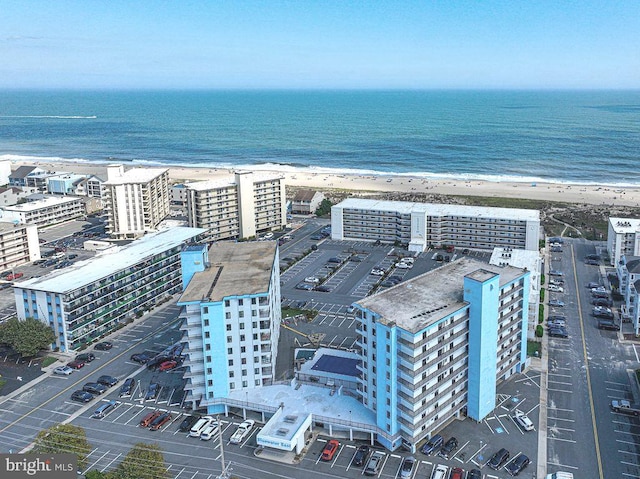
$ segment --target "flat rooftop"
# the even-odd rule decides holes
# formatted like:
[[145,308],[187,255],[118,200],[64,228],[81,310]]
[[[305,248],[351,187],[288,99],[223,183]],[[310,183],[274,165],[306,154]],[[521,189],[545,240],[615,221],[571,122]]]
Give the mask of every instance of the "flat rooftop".
[[169,170],[165,168],[133,168],[125,171],[123,175],[110,177],[103,183],[106,185],[133,184],[150,182]]
[[[335,349],[327,348],[320,348],[311,352],[315,353],[305,358],[307,359],[301,366],[299,372],[305,374],[312,374],[315,372],[321,372],[323,377],[332,377],[336,379],[345,379],[351,381],[360,374],[356,366],[362,362],[361,358],[357,353]],[[296,352],[296,359],[299,353],[310,351],[306,349],[298,349]]]
[[0,221],[0,233],[9,233],[18,230],[18,231],[23,230],[29,226],[33,226],[32,225],[22,224],[16,224],[12,222]]
[[209,267],[203,271],[195,273],[181,297],[179,303],[199,302],[203,301],[212,302],[218,302],[229,296],[258,294],[267,292],[270,286],[271,272],[276,258],[277,242],[273,241],[240,242],[225,241],[215,243],[208,249]]
[[91,259],[79,261],[64,269],[58,270],[44,276],[27,280],[15,284],[16,288],[32,289],[57,293],[67,293],[99,280],[179,245],[189,241],[206,231],[205,229],[180,227],[148,234],[124,246],[117,246],[104,250]]
[[355,198],[347,198],[335,206],[343,208],[390,212],[397,212],[403,214],[409,214],[413,212],[421,212],[433,216],[458,216],[478,218],[486,218],[528,221],[540,221],[540,215],[539,210],[510,208],[488,207],[461,205],[437,204],[379,200]]
[[[204,181],[186,183],[186,186],[190,189],[198,191],[207,191],[219,188],[224,188],[237,185],[235,174],[227,176],[229,177],[213,179]],[[244,173],[250,176],[252,182],[256,183],[269,181],[280,180],[284,178],[283,176],[278,174],[256,173]]]
[[514,280],[523,274],[525,270],[509,266],[497,266],[464,257],[356,302],[359,305],[379,315],[379,322],[386,324],[395,323],[404,330],[414,333],[426,327],[436,321],[459,310],[469,304],[463,299],[464,277],[476,273],[476,277],[499,274],[501,286]]
[[7,211],[28,212],[33,211],[52,206],[60,205],[68,203],[76,203],[82,201],[80,197],[72,197],[65,196],[61,197],[49,197],[16,205],[8,206],[1,208]]
[[616,233],[634,233],[640,231],[640,219],[630,218],[612,218],[614,217],[608,219],[613,228]]

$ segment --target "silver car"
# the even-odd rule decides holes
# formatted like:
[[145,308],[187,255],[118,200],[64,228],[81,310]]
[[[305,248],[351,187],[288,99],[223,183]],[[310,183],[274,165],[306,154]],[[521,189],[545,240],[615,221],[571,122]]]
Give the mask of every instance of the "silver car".
[[370,458],[364,471],[364,474],[368,476],[373,476],[378,474],[383,460],[385,455],[382,451],[376,451]]

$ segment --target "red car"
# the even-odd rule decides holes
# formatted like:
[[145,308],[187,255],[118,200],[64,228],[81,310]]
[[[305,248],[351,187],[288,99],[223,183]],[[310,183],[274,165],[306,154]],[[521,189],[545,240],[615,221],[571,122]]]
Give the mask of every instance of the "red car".
[[159,367],[159,371],[167,371],[173,369],[177,366],[177,362],[172,360],[170,360],[162,363],[161,363]]
[[74,369],[79,369],[85,366],[85,364],[83,361],[75,360],[68,363],[67,366]]
[[24,273],[20,272],[17,273],[8,275],[7,277],[7,281],[12,281],[16,279],[18,279],[24,276]]
[[322,452],[321,457],[322,461],[331,461],[338,450],[340,446],[339,440],[332,439],[327,443]]
[[464,477],[464,470],[460,468],[454,468],[451,473],[450,479],[463,479]]

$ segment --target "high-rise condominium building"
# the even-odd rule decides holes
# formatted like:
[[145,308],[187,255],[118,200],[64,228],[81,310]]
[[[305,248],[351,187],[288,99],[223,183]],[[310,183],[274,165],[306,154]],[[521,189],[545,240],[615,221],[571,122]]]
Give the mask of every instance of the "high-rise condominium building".
[[187,184],[187,214],[190,226],[207,229],[210,237],[215,240],[252,238],[263,232],[279,229],[286,225],[286,203],[284,179],[281,175],[260,175],[247,172],[238,172],[228,178]]
[[112,165],[107,168],[108,180],[103,183],[104,191],[103,200],[107,217],[107,232],[115,239],[127,239],[136,238],[148,232],[155,231],[160,222],[168,216],[170,203],[168,170],[156,168],[135,168],[125,171],[123,165]]
[[209,249],[204,245],[193,246],[184,251],[182,256],[183,278],[185,289],[178,302],[182,308],[184,339],[189,345],[185,350],[187,370],[184,377],[188,379],[186,400],[192,402],[194,407],[206,407],[209,413],[223,412],[230,391],[249,390],[271,384],[274,378],[281,316],[278,247],[275,241],[245,243],[225,242],[214,243]]
[[361,371],[358,390],[362,403],[376,414],[379,442],[389,449],[394,449],[404,442],[414,447],[421,441],[463,413],[479,422],[494,410],[496,403],[496,388],[498,384],[524,368],[526,358],[527,322],[530,272],[509,266],[495,266],[463,258],[357,302],[357,345],[361,350],[362,363],[358,367]]

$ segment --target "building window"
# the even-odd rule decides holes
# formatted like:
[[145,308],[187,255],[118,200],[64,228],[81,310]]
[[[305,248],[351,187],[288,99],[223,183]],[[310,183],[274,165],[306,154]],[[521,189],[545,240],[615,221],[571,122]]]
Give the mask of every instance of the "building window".
[[230,307],[230,302],[229,300],[225,300],[224,304],[226,308],[227,307]]
[[213,387],[213,380],[209,379],[207,382],[207,385],[211,387],[212,385]]
[[206,360],[207,362],[211,362],[211,356],[206,356]]
[[241,358],[241,364],[245,365],[246,363],[246,358]]
[[205,338],[209,339],[210,337],[210,333],[211,332],[207,331],[205,333]]
[[227,343],[231,343],[232,341],[232,336],[227,336]]
[[239,329],[244,330],[245,328],[245,324],[246,323],[242,322],[240,323],[239,324]]
[[212,368],[207,368],[207,374],[212,374]]
[[234,362],[233,359],[229,359],[228,361],[228,365],[231,366],[233,366]]
[[206,345],[205,343],[205,350],[210,351],[211,349],[211,345],[207,343]]
[[205,327],[208,326],[209,326],[209,319],[204,319],[204,323],[203,321]]
[[258,386],[260,386],[261,382],[259,379],[256,379],[255,381],[255,385]]
[[244,311],[239,311],[239,318],[243,318],[244,316]]
[[234,371],[230,371],[229,373],[229,377],[232,378],[235,376]]
[[238,304],[239,306],[243,306],[243,299],[238,299]]
[[227,324],[226,326],[226,330],[229,331],[233,330],[232,329],[232,328],[231,324]]
[[233,348],[228,348],[227,352],[228,352],[229,355],[232,355],[233,353]]
[[235,384],[236,383],[232,382],[230,383],[229,384],[229,388],[231,389],[235,389]]
[[245,388],[248,386],[248,382],[247,381],[243,381],[242,383],[242,387]]
[[254,345],[253,348],[253,349],[256,353],[258,350],[258,345]]
[[207,314],[209,313],[208,306],[204,306],[203,309],[203,314]]
[[246,351],[246,347],[242,346],[241,349],[241,353],[245,353]]
[[259,375],[260,373],[260,369],[258,368],[254,368],[254,374]]
[[226,312],[225,315],[225,319],[231,319],[231,314],[230,312]]
[[240,335],[240,341],[245,341],[245,335],[243,334],[244,335]]

